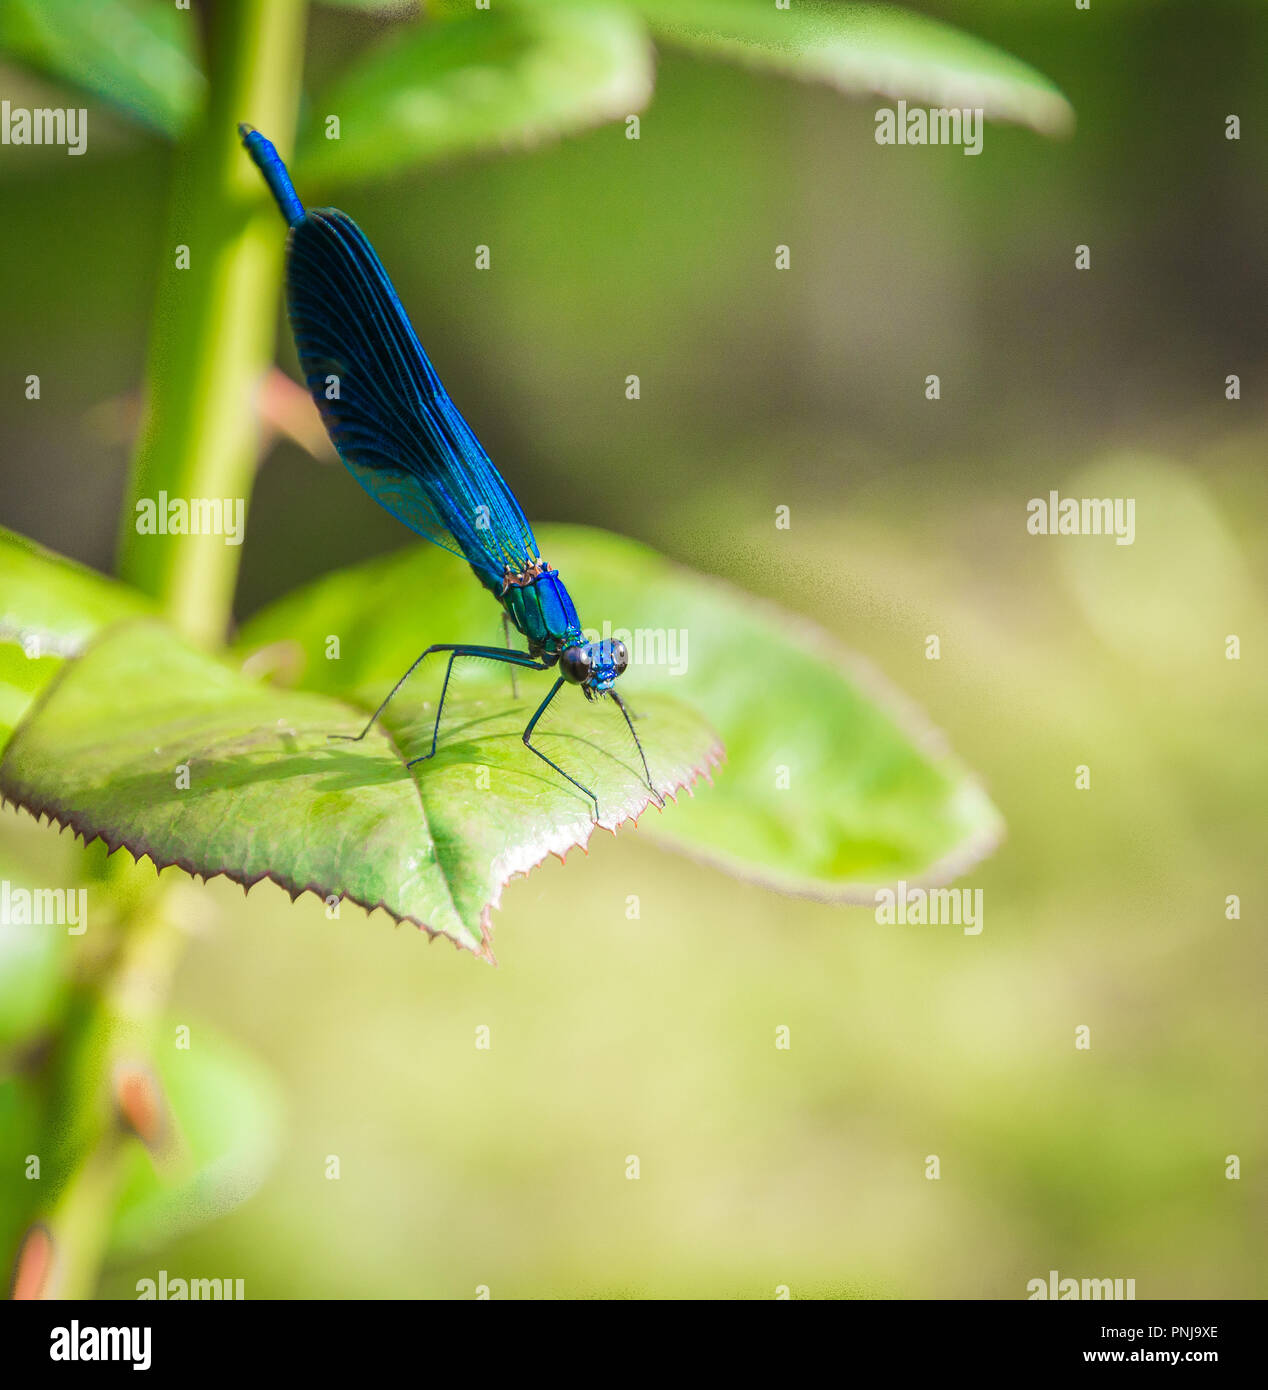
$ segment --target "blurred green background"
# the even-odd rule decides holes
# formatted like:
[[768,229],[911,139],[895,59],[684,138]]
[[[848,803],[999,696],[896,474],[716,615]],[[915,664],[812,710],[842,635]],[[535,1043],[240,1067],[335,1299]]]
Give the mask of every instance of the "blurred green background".
[[[496,971],[381,917],[214,882],[177,981],[172,1016],[241,1043],[278,1077],[276,1157],[256,1195],[217,1220],[111,1262],[101,1292],[123,1298],[156,1273],[245,1279],[249,1297],[642,1296],[1024,1296],[1031,1277],[1135,1277],[1138,1297],[1264,1297],[1264,710],[1265,321],[1268,202],[1268,17],[1259,4],[1005,3],[920,5],[1030,62],[1063,89],[1079,116],[1069,141],[991,123],[982,154],[875,145],[876,103],[664,52],[638,143],[614,123],[558,144],[300,195],[344,206],[372,237],[449,389],[535,520],[577,521],[626,533],[819,621],[915,698],[984,781],[1009,824],[1005,845],[961,883],[984,891],[985,930],[876,925],[872,911],[785,899],[660,851],[633,831],[510,885],[495,919]],[[133,433],[123,397],[137,390],[163,243],[170,148],[94,106],[88,157],[0,146],[5,331],[0,336],[0,522],[108,569]],[[318,574],[404,543],[406,534],[343,474],[283,441],[262,466],[247,528],[238,617]],[[1026,502],[1049,493],[1136,498],[1136,544],[1027,535]],[[380,31],[373,18],[317,9],[310,32],[306,82],[328,76]],[[9,811],[0,820],[6,862],[55,863],[72,843]],[[3,92],[16,104],[62,104],[54,84],[5,66]],[[42,400],[22,399],[29,372],[42,375]],[[492,247],[493,270],[475,271],[476,244]]]

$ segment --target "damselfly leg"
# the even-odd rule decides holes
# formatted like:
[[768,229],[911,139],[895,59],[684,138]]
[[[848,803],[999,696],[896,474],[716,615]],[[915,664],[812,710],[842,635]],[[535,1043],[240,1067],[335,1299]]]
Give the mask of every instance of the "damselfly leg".
[[[516,650],[460,644],[437,644],[426,649],[397,681],[360,733],[355,735],[335,734],[327,735],[331,740],[354,741],[363,740],[405,683],[426,657],[439,652],[447,652],[449,657],[438,703],[429,753],[409,760],[405,766],[411,767],[431,759],[436,754],[440,725],[454,663],[460,657],[471,657],[504,663],[511,667],[545,671],[553,665]],[[599,804],[594,792],[562,768],[532,742],[532,736],[539,722],[566,682],[563,677],[559,677],[532,716],[521,735],[525,746],[593,803],[595,819],[599,819]],[[647,759],[625,703],[617,692],[609,691],[625,721],[641,760],[645,783],[662,810],[666,802],[653,784]]]
[[[503,610],[501,618],[505,641],[507,649],[511,649],[511,622],[508,614]],[[515,673],[515,665],[511,664],[508,668],[510,675],[513,699],[518,700],[518,691]]]
[[[411,665],[399,679],[368,721],[360,733],[356,735],[336,734],[327,735],[330,740],[351,741],[363,740],[395,696],[417,668],[428,656],[437,652],[448,652],[452,653],[445,680],[446,689],[454,655],[479,656],[540,670],[546,669],[546,665],[526,653],[505,649],[457,644],[437,644],[426,649]],[[441,704],[443,708],[444,692],[442,688]],[[440,712],[438,708],[437,721],[438,726]]]
[[599,820],[599,807],[597,798],[594,793],[561,768],[531,742],[531,736],[538,722],[565,683],[564,677],[559,677],[546,697],[531,718],[522,735],[524,745],[545,762],[560,775],[590,798],[593,802],[595,819]]
[[411,767],[435,756],[439,727],[454,662],[459,656],[471,656],[503,662],[512,667],[520,666],[538,670],[548,669],[545,664],[525,653],[516,652],[512,649],[502,649],[467,646],[455,646],[451,650],[435,719],[431,748],[428,754],[409,760],[405,766]]
[[618,692],[610,689],[609,694],[620,710],[632,736],[643,766],[646,784],[656,800],[659,807],[664,810],[665,804],[664,799],[654,786],[651,776],[645,753],[633,725],[633,719],[638,716],[633,716]]

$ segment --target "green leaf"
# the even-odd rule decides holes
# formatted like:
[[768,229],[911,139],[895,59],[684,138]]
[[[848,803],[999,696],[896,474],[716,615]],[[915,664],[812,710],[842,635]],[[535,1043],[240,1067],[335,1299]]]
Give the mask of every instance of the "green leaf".
[[32,1189],[41,1186],[27,1178],[27,1155],[38,1152],[44,1114],[45,1094],[40,1079],[28,1070],[0,1076],[0,1247],[10,1257],[17,1248],[22,1232],[30,1220],[30,1209],[35,1198]]
[[201,101],[205,84],[194,57],[197,32],[191,16],[168,4],[140,0],[8,0],[0,10],[0,50],[40,71],[62,79],[103,98],[147,124],[169,135],[179,134]]
[[989,117],[1026,124],[1045,134],[1065,134],[1073,127],[1073,110],[1058,88],[1026,64],[986,42],[923,15],[883,5],[826,3],[822,0],[796,0],[788,10],[777,10],[771,0],[628,0],[648,21],[655,36],[667,43],[793,77],[824,82],[849,95],[873,94],[938,106],[982,108]]
[[[587,841],[594,827],[590,802],[524,747],[520,735],[532,706],[512,698],[505,668],[475,680],[455,679],[436,757],[407,771],[403,761],[427,752],[435,713],[416,689],[401,696],[363,742],[330,742],[329,734],[359,732],[366,714],[325,696],[269,689],[185,644],[157,623],[139,622],[112,628],[60,672],[14,735],[0,763],[0,794],[85,835],[205,877],[221,873],[246,886],[268,877],[296,895],[305,890],[387,911],[489,957],[490,915],[508,878]],[[544,719],[534,742],[597,794],[605,828],[638,816],[650,801],[627,729],[606,701],[589,706],[576,697]],[[702,718],[669,698],[656,697],[641,710],[653,777],[667,792],[686,785],[721,756],[715,737]],[[387,685],[364,697],[372,710]]]
[[27,915],[18,909],[19,895],[35,893],[45,886],[34,884],[7,852],[0,852],[0,1071],[12,1050],[34,1040],[59,1014],[66,992],[66,969],[69,939],[66,926],[20,920]]
[[[632,541],[594,530],[555,526],[537,529],[545,554],[564,576],[585,623],[623,635],[634,659],[621,687],[636,711],[665,691],[694,705],[719,731],[727,749],[727,768],[713,789],[649,823],[656,838],[746,877],[754,877],[788,891],[841,900],[870,900],[876,887],[903,878],[940,878],[967,866],[992,848],[1000,833],[1000,818],[985,794],[908,703],[813,625],[719,582],[687,571]],[[328,577],[277,604],[245,625],[240,642],[258,667],[297,672],[304,688],[365,700],[391,683],[427,644],[440,641],[497,642],[500,632],[497,611],[466,568],[434,547],[421,546]],[[670,652],[669,641],[686,642],[686,673],[675,675],[672,662],[639,659]],[[659,731],[650,722],[639,727],[650,757],[657,747]],[[340,636],[339,658],[327,660],[328,636]],[[780,768],[788,768],[789,788],[778,786]]]
[[31,658],[26,655],[21,645],[10,642],[0,642],[0,750],[3,746],[37,694],[42,690],[61,665],[61,658],[53,656]]
[[[155,1156],[138,1143],[129,1153],[111,1236],[111,1254],[126,1257],[163,1243],[195,1225],[224,1214],[250,1197],[266,1176],[279,1148],[282,1099],[274,1078],[259,1062],[197,1024],[191,1031],[191,1046],[183,1051],[169,1046],[158,1050],[158,1078],[166,1110],[162,1140]],[[162,1034],[173,1038],[174,1022]]]
[[151,611],[148,601],[129,588],[52,553],[18,535],[0,527],[0,750],[36,694],[43,689],[66,657],[78,651],[89,638],[107,624]]
[[41,654],[64,656],[73,655],[106,624],[153,612],[152,602],[129,587],[56,554],[15,533],[0,527],[0,641],[28,645],[33,638]]
[[593,4],[524,11],[501,5],[441,24],[423,24],[395,34],[363,56],[316,104],[316,109],[340,117],[340,139],[328,141],[323,130],[300,145],[300,175],[305,182],[334,176],[346,180],[366,180],[413,163],[515,145],[530,145],[640,110],[651,94],[653,79],[651,46],[641,21],[618,6]]

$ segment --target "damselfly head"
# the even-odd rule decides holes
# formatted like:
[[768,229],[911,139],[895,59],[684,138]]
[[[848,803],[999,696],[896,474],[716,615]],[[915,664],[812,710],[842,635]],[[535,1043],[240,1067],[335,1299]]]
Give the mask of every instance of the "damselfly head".
[[624,643],[613,638],[600,641],[574,645],[565,649],[560,656],[560,672],[571,683],[581,685],[588,699],[597,694],[606,694],[628,665],[628,652]]

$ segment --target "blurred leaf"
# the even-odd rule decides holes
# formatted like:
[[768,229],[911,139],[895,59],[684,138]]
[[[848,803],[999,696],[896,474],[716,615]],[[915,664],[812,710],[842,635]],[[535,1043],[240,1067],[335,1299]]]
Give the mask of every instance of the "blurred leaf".
[[0,641],[0,751],[34,698],[53,676],[62,663],[62,658],[54,656],[28,658],[21,645]]
[[167,1111],[164,1122],[169,1128],[155,1158],[143,1145],[134,1144],[128,1160],[112,1234],[112,1254],[131,1254],[164,1242],[199,1223],[222,1215],[252,1196],[277,1156],[282,1098],[274,1079],[257,1061],[198,1025],[192,1031],[190,1048],[162,1047],[158,1054],[158,1075]]
[[850,95],[873,94],[938,106],[982,108],[989,117],[1022,123],[1048,134],[1067,133],[1073,126],[1073,111],[1055,85],[1024,63],[984,41],[922,15],[883,5],[828,3],[824,0],[796,0],[789,10],[777,10],[771,0],[627,0],[649,22],[656,37],[670,44],[794,77],[824,82]]
[[[62,672],[14,735],[0,765],[0,793],[85,835],[202,876],[224,874],[247,887],[267,876],[296,895],[307,890],[386,910],[483,955],[489,955],[489,914],[509,878],[587,841],[593,829],[591,803],[526,749],[519,737],[532,707],[511,699],[505,671],[474,700],[469,683],[453,687],[437,757],[409,771],[402,760],[427,752],[435,710],[404,694],[363,743],[329,742],[328,734],[359,732],[365,715],[323,696],[271,690],[231,670],[154,624],[141,621],[112,629]],[[606,702],[589,708],[576,696],[553,722],[544,720],[534,741],[596,792],[607,828],[640,814],[650,800],[626,729]],[[688,784],[721,754],[702,718],[663,697],[644,709],[652,777],[667,791]],[[180,766],[189,767],[188,789],[177,787]]]
[[[357,10],[391,19],[400,16],[415,16],[421,9],[430,14],[436,10],[435,0],[317,0],[322,6],[329,8]],[[469,3],[464,6],[464,13],[473,6]]]
[[605,4],[522,11],[504,6],[441,24],[425,23],[396,34],[369,52],[314,104],[316,112],[338,115],[342,128],[338,141],[315,136],[300,145],[300,172],[303,180],[337,177],[346,180],[367,179],[413,163],[513,145],[530,145],[640,110],[651,94],[653,78],[651,46],[641,21],[618,6]]
[[112,622],[153,612],[152,602],[127,586],[60,556],[15,533],[0,527],[0,641],[25,645],[32,637],[38,641],[40,653],[67,656],[76,653],[100,628]]
[[179,12],[174,5],[142,0],[6,0],[0,11],[0,50],[38,70],[73,83],[169,135],[179,134],[201,100],[204,82],[195,57],[196,26],[192,14]]
[[14,908],[14,894],[36,888],[8,854],[0,855],[0,1059],[13,1048],[33,1039],[57,1016],[66,986],[64,970],[69,939],[66,927],[45,923],[26,923],[12,919],[20,915]]
[[41,1186],[27,1178],[27,1155],[38,1151],[44,1111],[44,1094],[40,1079],[26,1072],[0,1077],[0,1249],[7,1260],[15,1252],[22,1231],[29,1221],[34,1198],[33,1190]]
[[[1119,509],[1101,535],[1069,535],[1045,546],[1085,618],[1106,646],[1141,666],[1186,673],[1181,683],[1191,691],[1193,667],[1214,661],[1216,671],[1226,670],[1224,648],[1226,635],[1262,628],[1264,611],[1253,578],[1201,474],[1164,458],[1117,452],[1080,469],[1059,488],[1059,504],[1068,499],[1107,499]],[[1107,533],[1122,524],[1123,540]],[[1055,536],[1056,515],[1048,523]]]
[[33,1063],[39,1046],[62,1011],[68,990],[67,969],[70,940],[64,926],[18,922],[14,893],[35,887],[17,854],[0,845],[0,1253],[11,1254],[29,1217],[39,1184],[27,1179],[27,1155],[39,1151],[46,1097],[45,1083]]
[[85,641],[107,623],[149,612],[149,602],[129,588],[52,553],[14,533],[0,527],[0,750],[33,698],[53,676],[64,657],[78,651]]
[[[637,711],[665,691],[691,703],[719,730],[727,750],[727,768],[715,788],[654,822],[653,833],[664,842],[789,891],[830,898],[870,900],[876,886],[904,877],[945,877],[987,853],[1000,835],[1000,818],[986,796],[907,701],[811,624],[744,593],[681,568],[634,542],[590,529],[553,526],[536,531],[552,564],[561,568],[585,622],[622,634],[634,658],[622,688]],[[330,576],[271,607],[243,627],[242,648],[294,653],[305,688],[370,701],[432,641],[496,641],[498,613],[464,567],[429,545]],[[687,671],[675,676],[671,661],[643,661],[684,640]],[[659,728],[651,720],[639,726],[650,757],[657,748]],[[324,659],[328,634],[342,634],[340,660]],[[790,788],[777,787],[778,768],[789,769]]]

